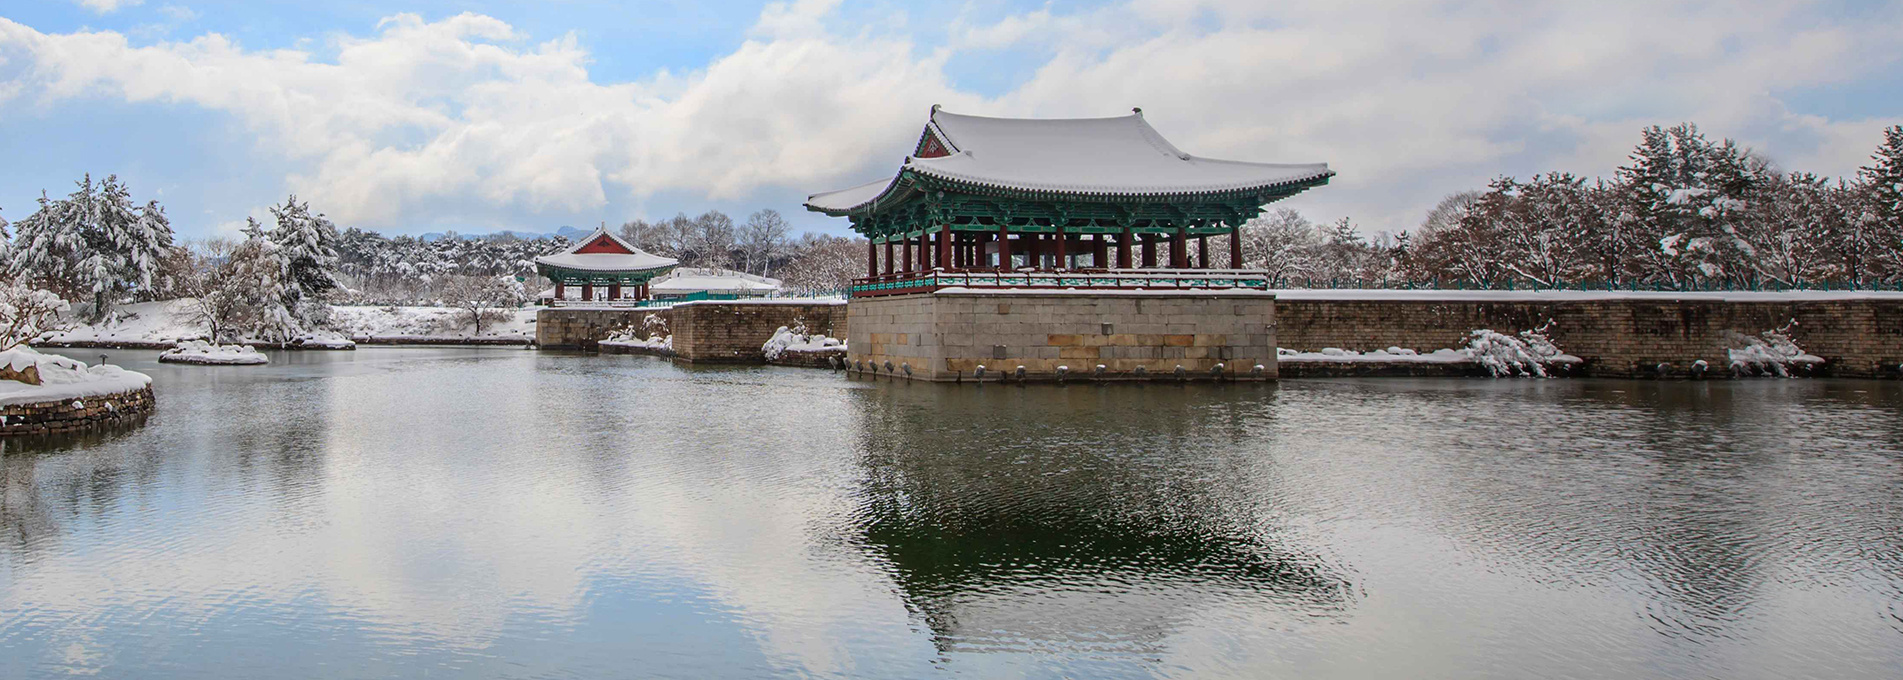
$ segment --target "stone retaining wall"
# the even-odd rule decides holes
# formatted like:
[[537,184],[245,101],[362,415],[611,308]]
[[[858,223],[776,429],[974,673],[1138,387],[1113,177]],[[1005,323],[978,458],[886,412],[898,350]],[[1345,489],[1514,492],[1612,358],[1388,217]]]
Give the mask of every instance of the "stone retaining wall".
[[842,338],[847,331],[847,305],[836,303],[747,302],[743,303],[694,302],[674,306],[670,325],[676,357],[684,361],[715,363],[763,363],[765,358],[761,348],[781,326],[793,326],[796,320],[803,320],[809,332]]
[[599,350],[599,343],[615,330],[632,326],[638,328],[650,313],[666,321],[673,339],[674,357],[688,362],[732,363],[765,363],[761,348],[780,326],[790,326],[802,319],[810,331],[836,337],[845,336],[847,323],[846,304],[834,302],[751,301],[737,302],[707,301],[678,304],[668,308],[644,309],[586,308],[549,308],[537,312],[536,344],[541,347]]
[[[1232,291],[1184,291],[1110,292],[1017,290],[997,292],[943,292],[861,299],[852,301],[848,358],[857,370],[935,381],[970,381],[982,365],[992,380],[1024,368],[1026,380],[1057,380],[1061,369],[1072,379],[1173,379],[1179,365],[1189,379],[1208,379],[1217,364],[1223,364],[1225,379],[1275,378],[1276,372],[1274,325],[1276,314],[1274,297],[1267,293]],[[1106,368],[1102,377],[1093,375],[1098,364]],[[1261,374],[1250,371],[1256,364],[1265,367]]]
[[[124,423],[144,418],[154,409],[154,398],[151,386],[123,393],[0,407],[0,435],[26,435],[71,432]],[[72,407],[75,401],[82,405],[78,408]]]
[[650,309],[578,308],[545,308],[538,311],[536,317],[536,346],[547,348],[567,348],[596,350],[599,342],[615,331],[632,326],[639,328],[648,315],[653,314],[671,322],[671,310],[666,308]]
[[1729,365],[1727,351],[1737,345],[1732,334],[1755,335],[1797,321],[1790,332],[1794,341],[1808,352],[1824,358],[1826,374],[1847,377],[1896,377],[1903,358],[1903,298],[1880,296],[1810,299],[1800,296],[1738,300],[1713,297],[1611,296],[1598,299],[1563,300],[1281,299],[1277,303],[1279,346],[1305,352],[1331,347],[1362,351],[1396,346],[1423,352],[1466,346],[1470,330],[1484,328],[1512,334],[1553,322],[1548,334],[1560,349],[1584,359],[1583,373],[1597,377],[1690,377],[1692,363],[1701,359],[1717,370]]

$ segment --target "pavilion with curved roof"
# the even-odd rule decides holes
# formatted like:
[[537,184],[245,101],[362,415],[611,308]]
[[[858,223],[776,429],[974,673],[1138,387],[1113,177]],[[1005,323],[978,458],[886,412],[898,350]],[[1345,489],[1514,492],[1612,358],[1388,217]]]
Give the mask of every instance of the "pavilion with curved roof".
[[622,300],[624,290],[631,290],[631,299],[648,299],[648,282],[672,271],[678,264],[677,260],[645,252],[606,230],[605,224],[563,252],[534,258],[538,273],[555,283],[555,300],[565,299],[565,288],[572,285],[581,286],[583,301],[595,301],[595,286],[606,286],[604,301]]
[[[1180,270],[1212,269],[1207,237],[1228,235],[1228,269],[1242,269],[1239,227],[1273,202],[1328,183],[1335,173],[1324,163],[1290,164],[1245,162],[1192,156],[1173,145],[1145,121],[1140,109],[1121,117],[1078,119],[1012,119],[955,114],[934,107],[912,155],[906,157],[893,176],[859,186],[810,195],[805,205],[809,210],[850,219],[854,230],[870,239],[867,277],[854,285],[854,296],[917,292],[917,274],[937,272],[1008,271],[1098,271],[1106,273],[1142,268]],[[1167,240],[1169,262],[1158,268],[1157,250]]]

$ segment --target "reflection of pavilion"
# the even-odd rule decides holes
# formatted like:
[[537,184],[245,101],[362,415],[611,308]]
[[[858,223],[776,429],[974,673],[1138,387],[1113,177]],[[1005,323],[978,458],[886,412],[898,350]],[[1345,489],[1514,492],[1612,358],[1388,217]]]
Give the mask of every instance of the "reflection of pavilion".
[[[1035,440],[945,436],[953,424],[972,416],[964,407],[997,409],[998,402],[952,396],[932,402],[937,411],[887,407],[868,423],[864,489],[851,540],[889,568],[902,598],[930,629],[940,650],[1056,648],[1085,652],[1156,654],[1181,627],[1205,616],[1234,616],[1239,609],[1256,616],[1306,620],[1337,615],[1349,607],[1352,587],[1336,570],[1246,511],[1266,490],[1227,478],[1210,479],[1212,469],[1232,469],[1229,444],[1171,454],[1198,460],[1193,464],[1133,464],[1153,433],[1166,431],[1145,415],[1106,416],[1074,429],[1044,432]],[[1155,419],[1185,419],[1177,425],[1208,433],[1223,429],[1195,404],[1183,409],[1153,408]],[[1013,411],[1026,422],[1052,422],[1065,406],[1029,406]]]
[[1010,509],[974,517],[921,516],[887,504],[871,513],[862,538],[869,549],[891,565],[906,603],[923,617],[940,649],[1052,644],[1121,651],[1150,651],[1197,610],[1237,599],[1310,614],[1336,612],[1345,607],[1349,585],[1306,556],[1282,554],[1240,538],[1211,535],[1165,522],[1095,516],[1090,508]]

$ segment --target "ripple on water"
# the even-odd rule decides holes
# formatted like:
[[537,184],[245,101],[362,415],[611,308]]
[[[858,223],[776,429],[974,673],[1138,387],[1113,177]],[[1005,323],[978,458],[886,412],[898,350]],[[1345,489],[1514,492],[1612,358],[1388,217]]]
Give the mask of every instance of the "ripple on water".
[[0,678],[90,672],[167,677],[497,676],[1182,677],[1762,677],[1903,675],[1903,385],[1813,380],[1714,382],[1340,380],[1216,386],[941,386],[843,378],[830,372],[750,367],[687,368],[652,359],[498,349],[366,349],[351,353],[278,353],[268,368],[165,367],[126,351],[116,359],[159,378],[159,410],[143,427],[4,446],[0,470]]

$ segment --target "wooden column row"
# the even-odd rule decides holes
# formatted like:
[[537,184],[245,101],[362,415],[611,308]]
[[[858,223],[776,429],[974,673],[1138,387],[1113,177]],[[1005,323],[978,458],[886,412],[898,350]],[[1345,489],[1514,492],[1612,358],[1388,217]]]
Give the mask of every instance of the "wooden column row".
[[[996,232],[953,232],[948,224],[933,232],[922,233],[914,239],[888,240],[884,245],[884,267],[879,266],[878,244],[868,243],[867,276],[931,270],[935,268],[1011,268],[1014,254],[1023,254],[1032,267],[1044,268],[1044,255],[1050,254],[1056,266],[1065,267],[1070,253],[1071,237],[1031,233],[1012,234],[1003,226]],[[1140,247],[1140,268],[1156,268],[1158,236],[1150,233],[1134,234],[1127,227],[1115,240],[1115,268],[1132,268],[1132,246]],[[1076,236],[1080,246],[1087,248],[1093,267],[1110,267],[1109,240],[1104,233]],[[1173,268],[1191,268],[1187,234],[1180,230],[1168,235],[1170,242],[1169,266]],[[1231,226],[1228,238],[1230,268],[1241,268],[1243,261],[1239,227]],[[1211,265],[1207,235],[1197,235],[1195,267],[1208,269]],[[999,257],[997,265],[992,263],[989,252],[995,242]],[[915,250],[918,265],[914,269]]]

